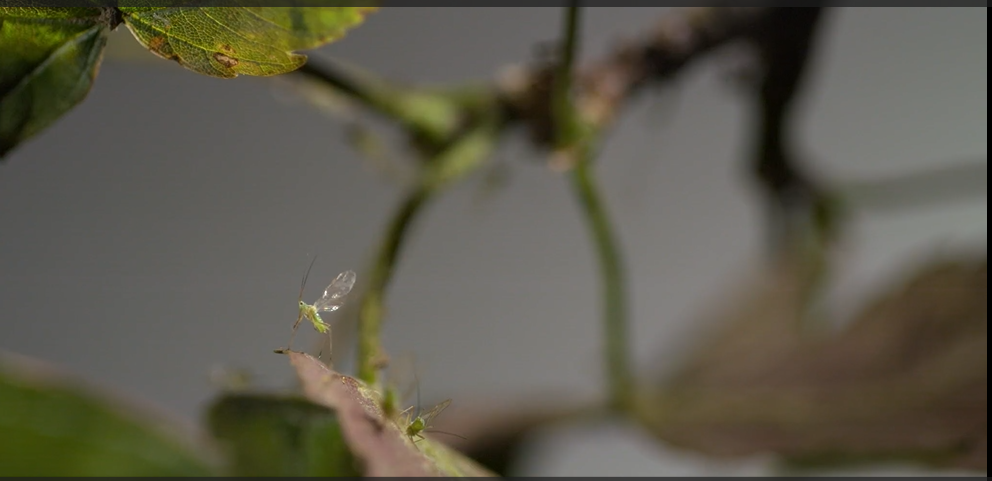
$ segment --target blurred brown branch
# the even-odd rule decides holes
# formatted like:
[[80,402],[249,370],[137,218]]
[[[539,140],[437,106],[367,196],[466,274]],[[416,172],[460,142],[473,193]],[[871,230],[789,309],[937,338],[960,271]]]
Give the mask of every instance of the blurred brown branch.
[[[773,252],[789,261],[776,265],[768,282],[750,282],[748,295],[733,308],[721,333],[671,381],[637,381],[636,417],[662,441],[713,455],[733,456],[771,452],[803,465],[859,459],[907,458],[933,465],[985,469],[987,462],[987,340],[986,261],[937,264],[920,274],[905,289],[885,296],[840,335],[811,340],[799,331],[813,292],[823,284],[830,242],[837,235],[840,209],[834,193],[803,167],[790,128],[826,7],[697,7],[672,10],[641,38],[621,42],[604,58],[578,68],[570,80],[570,102],[585,139],[599,139],[613,124],[628,103],[647,87],[667,80],[714,49],[734,41],[744,41],[758,52],[758,73],[750,87],[757,116],[749,160],[767,202]],[[533,143],[551,152],[561,148],[560,84],[559,58],[508,68],[489,88],[424,90],[398,86],[376,79],[365,82],[334,78],[345,72],[310,64],[301,73],[320,79],[406,128],[423,159],[432,159],[489,121],[495,138],[516,126],[527,130]],[[501,464],[532,428],[570,416],[563,410],[529,410],[521,406],[514,416],[477,416],[509,427],[497,436],[489,426],[480,430],[479,441],[465,445],[473,453],[488,453]],[[571,169],[577,166],[574,160],[553,166]]]
[[[637,40],[623,41],[606,57],[580,68],[575,80],[575,103],[583,121],[598,130],[608,127],[618,116],[625,104],[646,86],[670,79],[684,67],[718,47],[752,32],[775,9],[748,7],[692,7],[676,9],[662,17],[655,27]],[[551,105],[551,94],[554,77],[554,62],[509,68],[498,78],[497,85],[498,95],[512,120],[528,126],[533,141],[540,145],[550,146],[555,129]]]
[[[310,62],[298,71],[299,89],[312,97],[314,86],[319,85],[402,125],[421,160],[435,158],[486,123],[495,123],[494,135],[500,136],[514,126],[521,126],[529,130],[534,141],[545,148],[554,149],[553,92],[556,61],[539,61],[532,65],[511,67],[489,87],[461,87],[431,90],[394,84],[353,66],[330,62]],[[574,79],[573,100],[579,123],[594,131],[606,130],[617,117],[625,103],[648,84],[668,80],[690,63],[716,48],[753,31],[772,10],[765,8],[737,8],[695,7],[676,9],[662,17],[658,25],[638,40],[622,42],[611,54],[600,60],[578,69]],[[343,347],[351,343],[340,336],[335,344]],[[357,316],[342,316],[345,323],[355,323]],[[426,169],[431,160],[426,160],[419,166]],[[355,111],[344,109],[344,113],[351,115]]]
[[[718,47],[755,31],[777,9],[750,7],[689,7],[676,9],[662,17],[657,26],[637,40],[622,42],[609,56],[580,68],[575,80],[576,102],[584,121],[597,128],[605,128],[616,118],[627,101],[644,86],[670,78],[691,62]],[[556,62],[540,60],[534,64],[509,67],[501,74],[487,94],[496,97],[498,107],[504,111],[507,125],[525,125],[531,132],[533,140],[541,145],[551,146],[553,135],[552,89]],[[446,131],[451,137],[468,128],[463,124],[473,117],[463,111],[460,116],[461,124],[430,123],[416,119],[405,110],[392,104],[403,102],[404,94],[419,90],[390,83],[366,72],[358,73],[331,63],[310,61],[298,71],[300,75],[317,79],[386,117],[399,122],[414,131],[429,131],[437,135]],[[453,93],[449,98],[457,105],[459,96]],[[439,142],[452,140],[439,135],[435,140]]]
[[[835,214],[821,186],[799,166],[797,156],[789,141],[789,128],[794,102],[801,90],[807,64],[825,8],[794,7],[684,7],[665,14],[654,28],[636,38],[622,41],[606,56],[579,68],[574,81],[574,102],[580,121],[588,130],[602,133],[609,128],[630,101],[646,87],[662,83],[717,48],[734,41],[746,41],[758,51],[762,73],[755,87],[759,120],[751,164],[769,200],[773,246],[781,247],[793,230],[786,222],[797,212],[812,219],[823,235],[832,230]],[[340,68],[332,63],[309,63],[299,70],[300,74],[314,78],[405,127],[418,145],[434,152],[453,142],[480,120],[467,105],[492,104],[501,111],[501,133],[514,126],[525,127],[535,145],[554,150],[555,122],[553,93],[556,58],[505,68],[490,89],[433,91],[395,85],[364,72]],[[567,170],[571,162],[554,165]]]

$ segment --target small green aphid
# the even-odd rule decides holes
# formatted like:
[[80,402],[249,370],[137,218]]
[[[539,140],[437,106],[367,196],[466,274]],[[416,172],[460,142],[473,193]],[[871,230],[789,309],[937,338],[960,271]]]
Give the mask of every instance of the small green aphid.
[[[399,413],[399,423],[405,433],[414,443],[425,438],[422,433],[426,432],[444,434],[457,437],[463,439],[467,439],[457,434],[436,430],[432,430],[431,421],[441,413],[446,408],[451,404],[451,398],[439,403],[424,413],[420,413],[420,397],[419,380],[417,380],[417,405],[409,407]],[[387,390],[387,400],[389,396]]]
[[[404,429],[405,434],[412,438],[419,438],[413,442],[420,440],[425,439],[422,433],[432,427],[430,422],[451,404],[451,398],[436,405],[429,410],[423,413],[419,413],[419,405],[415,414],[410,411],[414,409],[413,405],[402,412]],[[452,433],[448,433],[437,431],[429,431],[432,432],[438,432],[445,434],[461,437]]]
[[352,289],[356,280],[356,273],[350,270],[341,273],[328,285],[322,297],[312,304],[306,304],[302,298],[306,282],[316,258],[315,255],[302,281],[298,303],[299,315],[292,328],[292,334],[286,348],[274,351],[280,353],[288,352],[300,324],[304,318],[311,322],[315,330],[322,334],[327,333],[330,338],[330,325],[324,322],[318,313],[335,311],[343,306],[346,296]]

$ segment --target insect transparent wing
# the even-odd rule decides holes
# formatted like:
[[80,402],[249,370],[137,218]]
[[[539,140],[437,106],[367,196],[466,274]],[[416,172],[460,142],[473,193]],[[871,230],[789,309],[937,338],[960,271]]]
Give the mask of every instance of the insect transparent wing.
[[453,400],[449,399],[438,404],[425,413],[421,416],[424,421],[425,427],[429,427],[431,420],[442,412],[445,408],[449,406],[452,401]]
[[338,275],[326,289],[322,297],[315,302],[313,306],[317,311],[334,311],[340,308],[344,304],[345,298],[352,289],[356,280],[356,276],[355,272],[348,270]]

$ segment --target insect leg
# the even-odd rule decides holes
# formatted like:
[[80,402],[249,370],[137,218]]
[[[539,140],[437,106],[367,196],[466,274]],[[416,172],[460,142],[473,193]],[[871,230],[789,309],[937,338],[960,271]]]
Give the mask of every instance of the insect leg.
[[328,345],[329,357],[328,361],[328,365],[332,367],[333,357],[333,345],[332,332],[329,325],[327,329]]
[[291,336],[287,344],[286,348],[281,349],[274,351],[277,353],[285,353],[290,351],[291,345],[293,341],[298,330],[298,327],[304,317],[302,311],[294,324],[292,329]]

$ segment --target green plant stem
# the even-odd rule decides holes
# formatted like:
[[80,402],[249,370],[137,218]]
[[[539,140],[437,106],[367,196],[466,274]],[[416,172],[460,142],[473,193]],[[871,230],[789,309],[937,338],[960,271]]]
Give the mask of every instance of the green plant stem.
[[370,277],[370,284],[361,303],[358,330],[359,339],[358,360],[358,378],[370,385],[376,386],[380,361],[383,353],[380,339],[386,289],[392,279],[401,249],[417,216],[428,202],[444,188],[477,169],[495,146],[502,125],[502,119],[491,116],[481,120],[479,125],[466,133],[453,144],[424,165],[419,183],[404,200],[390,223],[377,255]]
[[599,191],[592,168],[592,154],[585,148],[571,173],[571,185],[581,207],[596,249],[600,268],[604,302],[603,318],[605,334],[604,359],[609,386],[611,408],[623,413],[633,405],[633,385],[628,354],[628,309],[626,293],[626,277],[623,266],[622,254],[611,224],[604,201]]
[[362,301],[359,313],[358,332],[359,341],[358,352],[358,378],[370,385],[375,385],[377,376],[377,361],[381,355],[380,334],[384,308],[385,292],[393,276],[400,250],[414,220],[431,196],[431,190],[419,185],[404,199],[389,226],[383,239],[370,276],[370,284]]
[[595,246],[600,266],[604,301],[603,322],[605,338],[604,355],[605,370],[610,389],[610,405],[615,411],[624,412],[633,406],[633,386],[628,357],[628,313],[622,256],[592,169],[596,133],[581,128],[577,112],[572,100],[573,65],[578,47],[578,37],[581,11],[577,1],[572,1],[566,9],[564,25],[564,48],[555,78],[553,104],[556,128],[556,144],[559,150],[575,157],[575,164],[570,177],[572,188],[581,208]]
[[562,47],[561,56],[554,80],[552,104],[556,130],[556,147],[561,148],[567,148],[575,145],[577,138],[577,122],[575,110],[572,99],[573,72],[576,53],[579,47],[578,36],[581,17],[581,9],[576,1],[570,1],[564,12],[564,41]]
[[312,61],[308,61],[295,73],[315,79],[358,102],[383,116],[399,123],[409,130],[437,143],[441,143],[450,138],[461,122],[462,116],[462,109],[456,99],[441,93],[394,87],[381,79],[365,72],[358,74],[350,74],[328,62],[319,65]]
[[377,106],[381,103],[373,91],[365,86],[363,82],[356,81],[352,76],[348,75],[329,65],[318,65],[310,60],[293,73],[300,75],[304,75],[320,81],[325,85],[338,91],[367,106],[373,107]]

